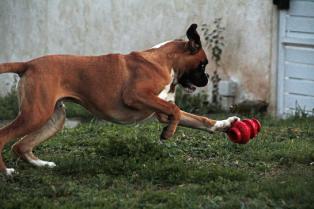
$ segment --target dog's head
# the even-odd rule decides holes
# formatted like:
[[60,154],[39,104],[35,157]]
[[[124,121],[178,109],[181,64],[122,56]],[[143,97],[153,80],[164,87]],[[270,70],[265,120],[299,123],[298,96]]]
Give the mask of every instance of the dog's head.
[[203,87],[207,85],[209,76],[205,72],[205,68],[208,63],[208,60],[202,46],[198,32],[196,31],[197,25],[193,23],[188,29],[186,33],[189,41],[185,42],[184,48],[182,53],[177,57],[177,62],[175,67],[177,72],[177,80],[180,85],[188,92],[192,92],[198,87]]

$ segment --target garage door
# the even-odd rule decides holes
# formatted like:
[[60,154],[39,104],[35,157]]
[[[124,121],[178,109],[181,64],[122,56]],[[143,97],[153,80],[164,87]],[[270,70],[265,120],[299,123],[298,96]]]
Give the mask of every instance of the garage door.
[[294,111],[304,111],[312,115],[314,111],[314,0],[290,0],[290,9],[286,11],[280,11],[279,24],[279,34],[278,69],[278,112],[280,116],[285,116],[296,113]]

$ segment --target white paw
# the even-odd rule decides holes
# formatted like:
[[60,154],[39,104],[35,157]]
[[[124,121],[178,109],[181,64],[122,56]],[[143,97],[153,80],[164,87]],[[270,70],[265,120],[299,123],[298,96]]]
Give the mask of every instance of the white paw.
[[10,177],[13,176],[14,173],[16,173],[15,169],[11,168],[6,168],[5,171],[5,175]]
[[216,121],[215,125],[209,130],[213,131],[225,131],[230,128],[231,124],[236,121],[240,120],[240,118],[235,116],[231,116],[233,117],[230,117],[224,120]]
[[46,166],[50,168],[56,167],[56,164],[53,162],[48,162],[47,161]]
[[57,165],[53,162],[45,161],[38,159],[36,160],[29,160],[30,163],[35,166],[40,167],[47,167],[52,168],[56,166]]

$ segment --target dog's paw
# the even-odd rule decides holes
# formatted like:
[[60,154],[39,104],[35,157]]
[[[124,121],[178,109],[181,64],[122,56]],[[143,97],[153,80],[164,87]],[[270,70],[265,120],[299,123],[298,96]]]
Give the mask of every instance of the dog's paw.
[[44,165],[50,168],[52,168],[56,167],[56,164],[54,162],[46,162],[46,165]]
[[235,116],[231,116],[233,117],[230,117],[224,120],[216,121],[215,125],[210,129],[212,132],[217,131],[223,132],[228,130],[234,122],[240,120],[240,118]]
[[57,165],[53,162],[45,161],[38,159],[36,160],[30,160],[29,162],[33,165],[37,167],[46,167],[53,168]]
[[12,177],[14,173],[18,173],[14,170],[16,169],[10,168],[6,168],[4,171],[5,175],[8,177]]
[[172,133],[168,131],[168,126],[167,126],[165,127],[164,127],[160,136],[160,138],[161,142],[162,140],[166,140],[170,138],[172,138],[170,137],[174,134],[170,134]]

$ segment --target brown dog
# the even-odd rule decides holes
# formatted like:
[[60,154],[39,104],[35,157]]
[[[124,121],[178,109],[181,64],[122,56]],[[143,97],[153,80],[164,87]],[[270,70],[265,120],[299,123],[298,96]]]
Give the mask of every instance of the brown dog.
[[[177,40],[164,43],[142,52],[133,52],[127,55],[113,54],[98,56],[77,56],[61,55],[45,56],[28,62],[8,63],[0,65],[0,73],[10,72],[19,74],[21,78],[19,85],[20,112],[16,119],[10,124],[0,130],[0,152],[2,152],[4,145],[11,140],[21,138],[18,142],[13,145],[12,149],[16,155],[36,166],[45,166],[54,167],[55,163],[39,160],[32,152],[34,147],[51,137],[62,128],[65,120],[65,112],[62,101],[69,100],[76,102],[84,106],[91,112],[109,121],[124,124],[143,120],[155,114],[160,121],[167,124],[161,135],[161,139],[168,139],[174,134],[178,125],[204,130],[209,132],[226,130],[238,117],[231,117],[225,120],[217,121],[183,112],[173,103],[168,101],[173,99],[173,94],[176,84],[180,84],[189,92],[194,91],[196,87],[206,86],[209,77],[205,74],[205,67],[208,62],[205,54],[201,46],[200,38],[196,30],[197,24],[192,24],[187,31],[188,41]],[[15,170],[6,167],[0,154],[0,170],[10,176]]]

